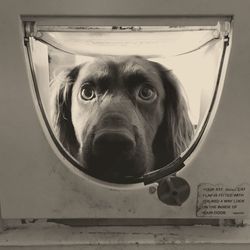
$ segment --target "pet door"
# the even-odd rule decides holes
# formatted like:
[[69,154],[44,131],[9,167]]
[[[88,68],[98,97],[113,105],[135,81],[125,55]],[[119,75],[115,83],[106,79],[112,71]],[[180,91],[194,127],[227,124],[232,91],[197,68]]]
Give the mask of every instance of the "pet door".
[[[231,34],[229,22],[220,22],[214,26],[181,26],[177,27],[159,26],[70,26],[40,26],[30,22],[25,22],[25,28],[26,34],[25,38],[37,101],[46,126],[44,131],[53,139],[52,147],[65,164],[71,168],[78,168],[82,173],[84,177],[114,183],[134,183],[143,182],[147,184],[152,183],[162,178],[176,173],[185,166],[184,162],[194,152],[204,133],[222,88],[221,76],[226,52]],[[120,137],[116,134],[118,129],[112,135],[112,139],[101,137],[100,141],[105,138],[106,142],[99,153],[93,155],[102,159],[108,166],[119,152],[119,146],[127,155],[132,149],[129,147],[146,144],[146,149],[133,149],[141,152],[128,157],[127,165],[131,164],[144,169],[138,172],[118,173],[110,179],[105,174],[99,175],[86,166],[89,160],[100,165],[99,161],[91,158],[86,152],[92,149],[93,141],[85,147],[80,140],[86,141],[88,130],[82,126],[92,124],[97,127],[106,121],[98,121],[99,113],[98,106],[105,98],[99,100],[97,105],[92,107],[90,111],[81,113],[81,109],[88,108],[83,101],[94,102],[93,98],[102,95],[92,90],[98,75],[105,86],[114,79],[118,79],[120,85],[132,82],[138,87],[133,87],[140,99],[140,104],[134,104],[136,110],[135,114],[140,113],[139,105],[145,104],[150,109],[154,102],[153,98],[161,96],[161,110],[158,117],[158,122],[153,122],[154,131],[150,136],[144,130],[137,133],[143,137],[140,142],[135,141],[127,131]],[[75,84],[79,84],[81,100],[78,107],[73,97],[80,98],[73,94],[76,89]],[[156,118],[151,114],[157,111],[152,108],[153,112],[139,114],[135,123],[145,116],[151,117],[148,122]],[[157,148],[155,145],[159,128],[167,138],[157,138],[163,140]],[[116,152],[112,155],[107,148],[113,143],[113,138],[119,142],[113,147]],[[133,108],[131,98],[122,96],[124,103],[129,103],[130,113]],[[117,124],[124,122],[118,114],[110,129]],[[102,154],[103,150],[113,157],[109,162]],[[151,80],[155,78],[158,83],[157,88],[151,85]],[[142,87],[136,85],[138,80],[147,83]],[[91,78],[79,79],[85,74],[92,74]],[[77,126],[87,133],[79,135]],[[170,157],[165,157],[171,150],[175,152]],[[132,158],[145,159],[149,154],[151,158],[147,161]],[[124,80],[123,71],[130,76]],[[171,106],[175,113],[165,110]],[[117,104],[117,98],[115,104],[110,109],[114,111]],[[109,90],[104,90],[103,95],[109,95]],[[109,96],[111,103],[115,94]],[[139,127],[143,130],[146,125],[144,124]],[[109,66],[110,72],[106,72],[108,68],[104,64]],[[144,72],[146,76],[141,75],[140,70]],[[58,89],[55,95],[55,88],[56,84]],[[164,106],[164,102],[168,103],[168,107]],[[165,85],[163,78],[168,83]],[[133,124],[134,120],[127,123]],[[106,123],[112,123],[107,119]],[[163,119],[167,122],[162,124]],[[169,117],[165,118],[167,112]],[[153,163],[159,161],[158,165]],[[70,119],[74,120],[73,124]]]

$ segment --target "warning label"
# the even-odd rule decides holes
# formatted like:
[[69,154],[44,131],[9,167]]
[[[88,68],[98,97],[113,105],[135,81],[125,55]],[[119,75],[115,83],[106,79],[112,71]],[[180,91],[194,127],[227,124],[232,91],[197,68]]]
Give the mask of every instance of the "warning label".
[[216,185],[206,183],[198,185],[198,191],[196,213],[197,217],[239,217],[246,216],[249,208],[248,205],[248,194],[249,188],[248,184],[244,184],[233,187],[229,187],[222,185]]

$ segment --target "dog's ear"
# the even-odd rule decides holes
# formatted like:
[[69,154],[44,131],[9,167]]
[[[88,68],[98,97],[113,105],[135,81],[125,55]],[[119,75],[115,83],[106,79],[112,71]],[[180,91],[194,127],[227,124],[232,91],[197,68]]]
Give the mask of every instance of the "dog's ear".
[[76,80],[78,76],[79,72],[81,66],[77,66],[72,69],[66,70],[62,72],[52,81],[51,86],[51,120],[53,128],[57,138],[61,143],[66,150],[74,156],[76,155],[79,146],[76,138],[74,129],[71,118],[71,107],[72,89],[73,85]]
[[156,156],[156,168],[162,167],[164,165],[172,161],[180,155],[189,145],[193,136],[194,130],[188,114],[188,109],[184,94],[179,81],[173,73],[158,63],[152,62],[154,66],[158,72],[163,84],[165,91],[165,105],[164,117],[163,121],[158,130],[156,135],[153,147],[154,152]]

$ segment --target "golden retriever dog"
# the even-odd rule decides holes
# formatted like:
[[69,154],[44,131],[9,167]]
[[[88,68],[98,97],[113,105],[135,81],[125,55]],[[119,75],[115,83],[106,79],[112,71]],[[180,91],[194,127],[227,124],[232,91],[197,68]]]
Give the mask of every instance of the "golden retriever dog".
[[172,72],[158,63],[150,61],[138,56],[102,56],[96,58],[92,61],[76,66],[60,75],[52,84],[52,122],[56,136],[63,146],[80,164],[90,175],[105,181],[118,182],[129,177],[140,177],[149,172],[160,168],[172,161],[187,148],[193,135],[193,127],[188,115],[186,102],[179,82]]

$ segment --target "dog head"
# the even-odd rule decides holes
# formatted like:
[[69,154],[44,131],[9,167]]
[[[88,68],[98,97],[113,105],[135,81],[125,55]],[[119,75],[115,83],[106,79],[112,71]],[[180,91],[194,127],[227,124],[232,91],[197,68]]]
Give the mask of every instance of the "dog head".
[[52,93],[52,121],[57,137],[68,152],[92,175],[100,179],[108,181],[116,181],[125,177],[139,177],[148,172],[162,167],[173,160],[186,149],[193,135],[193,128],[188,116],[186,103],[181,91],[180,84],[172,72],[168,70],[161,65],[136,56],[125,56],[121,57],[99,57],[90,62],[79,65],[65,72],[54,81]]

